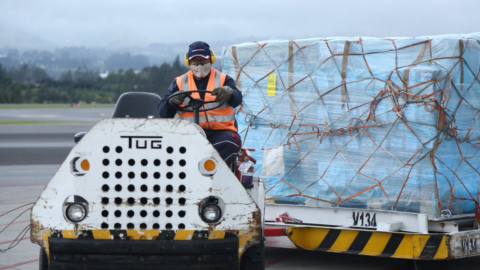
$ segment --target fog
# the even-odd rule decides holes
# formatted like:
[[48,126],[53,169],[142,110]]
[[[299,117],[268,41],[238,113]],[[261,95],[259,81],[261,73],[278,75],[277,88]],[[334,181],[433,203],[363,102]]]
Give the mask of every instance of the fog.
[[479,31],[480,21],[480,0],[405,0],[401,1],[367,0],[308,1],[304,0],[243,0],[239,1],[159,0],[101,0],[1,0],[0,5],[0,47],[15,47],[36,44],[41,47],[82,46],[98,47],[119,46],[143,46],[154,43],[189,43],[196,40],[238,43],[247,41],[273,39],[295,39],[315,37],[346,36],[374,36],[378,37],[434,35],[454,33],[459,34]]

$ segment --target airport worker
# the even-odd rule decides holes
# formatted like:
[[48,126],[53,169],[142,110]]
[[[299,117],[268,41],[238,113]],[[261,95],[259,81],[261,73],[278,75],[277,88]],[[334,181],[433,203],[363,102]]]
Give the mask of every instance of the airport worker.
[[184,95],[173,96],[167,103],[167,98],[178,91],[197,90],[204,90],[211,91],[211,93],[201,92],[195,92],[191,94],[191,98],[200,98],[205,101],[216,101],[213,103],[207,103],[200,109],[219,107],[208,111],[200,112],[199,119],[199,124],[205,132],[207,138],[227,164],[231,167],[234,159],[234,154],[240,150],[241,144],[241,140],[238,132],[233,108],[239,106],[242,102],[242,94],[238,89],[233,78],[211,67],[215,61],[215,55],[213,51],[207,43],[200,41],[190,44],[184,59],[185,63],[191,69],[187,73],[174,79],[158,106],[160,116],[163,118],[171,118],[175,117],[193,122],[193,112],[188,112],[177,110],[184,106],[189,99]]

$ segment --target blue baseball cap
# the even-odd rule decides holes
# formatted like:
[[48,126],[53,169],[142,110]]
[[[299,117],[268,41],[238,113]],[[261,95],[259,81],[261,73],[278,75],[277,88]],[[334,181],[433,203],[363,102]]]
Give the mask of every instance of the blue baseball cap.
[[188,52],[188,60],[190,60],[195,57],[199,56],[206,59],[210,59],[211,54],[209,45],[207,43],[200,41],[198,41],[191,44],[190,44]]

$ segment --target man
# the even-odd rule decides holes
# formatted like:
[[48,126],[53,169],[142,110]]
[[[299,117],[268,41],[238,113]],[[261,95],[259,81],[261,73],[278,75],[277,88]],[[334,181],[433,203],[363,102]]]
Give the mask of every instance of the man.
[[199,93],[192,93],[192,98],[200,98],[206,101],[214,101],[218,103],[208,104],[209,109],[222,104],[220,107],[209,111],[200,112],[200,125],[204,130],[208,139],[226,162],[228,166],[232,166],[234,158],[233,154],[238,152],[241,145],[241,141],[238,132],[233,109],[242,103],[242,94],[238,89],[233,78],[213,68],[212,65],[215,61],[215,55],[207,43],[199,41],[191,44],[188,51],[185,56],[185,64],[190,67],[190,71],[183,75],[176,78],[169,87],[167,92],[158,105],[160,117],[165,118],[172,118],[177,114],[177,118],[185,119],[193,123],[193,113],[179,111],[178,109],[184,106],[184,101],[188,101],[185,95],[179,95],[172,98],[166,103],[167,98],[178,91],[199,90],[213,91],[210,93],[201,92]]

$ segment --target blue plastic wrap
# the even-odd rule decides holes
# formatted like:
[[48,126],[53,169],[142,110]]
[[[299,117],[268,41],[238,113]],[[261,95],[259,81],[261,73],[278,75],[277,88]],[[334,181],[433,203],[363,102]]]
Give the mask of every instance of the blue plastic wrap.
[[[480,147],[480,33],[412,38],[324,38],[289,41],[279,40],[245,43],[223,48],[222,70],[235,78],[243,94],[243,103],[237,114],[239,130],[244,142],[244,147],[256,149],[253,156],[261,162],[263,150],[272,147],[284,146],[285,173],[265,177],[267,184],[267,200],[313,205],[368,208],[425,213],[432,217],[448,214],[472,213],[478,200],[480,176],[480,158],[477,154]],[[261,164],[256,165],[256,174],[261,175]]]

